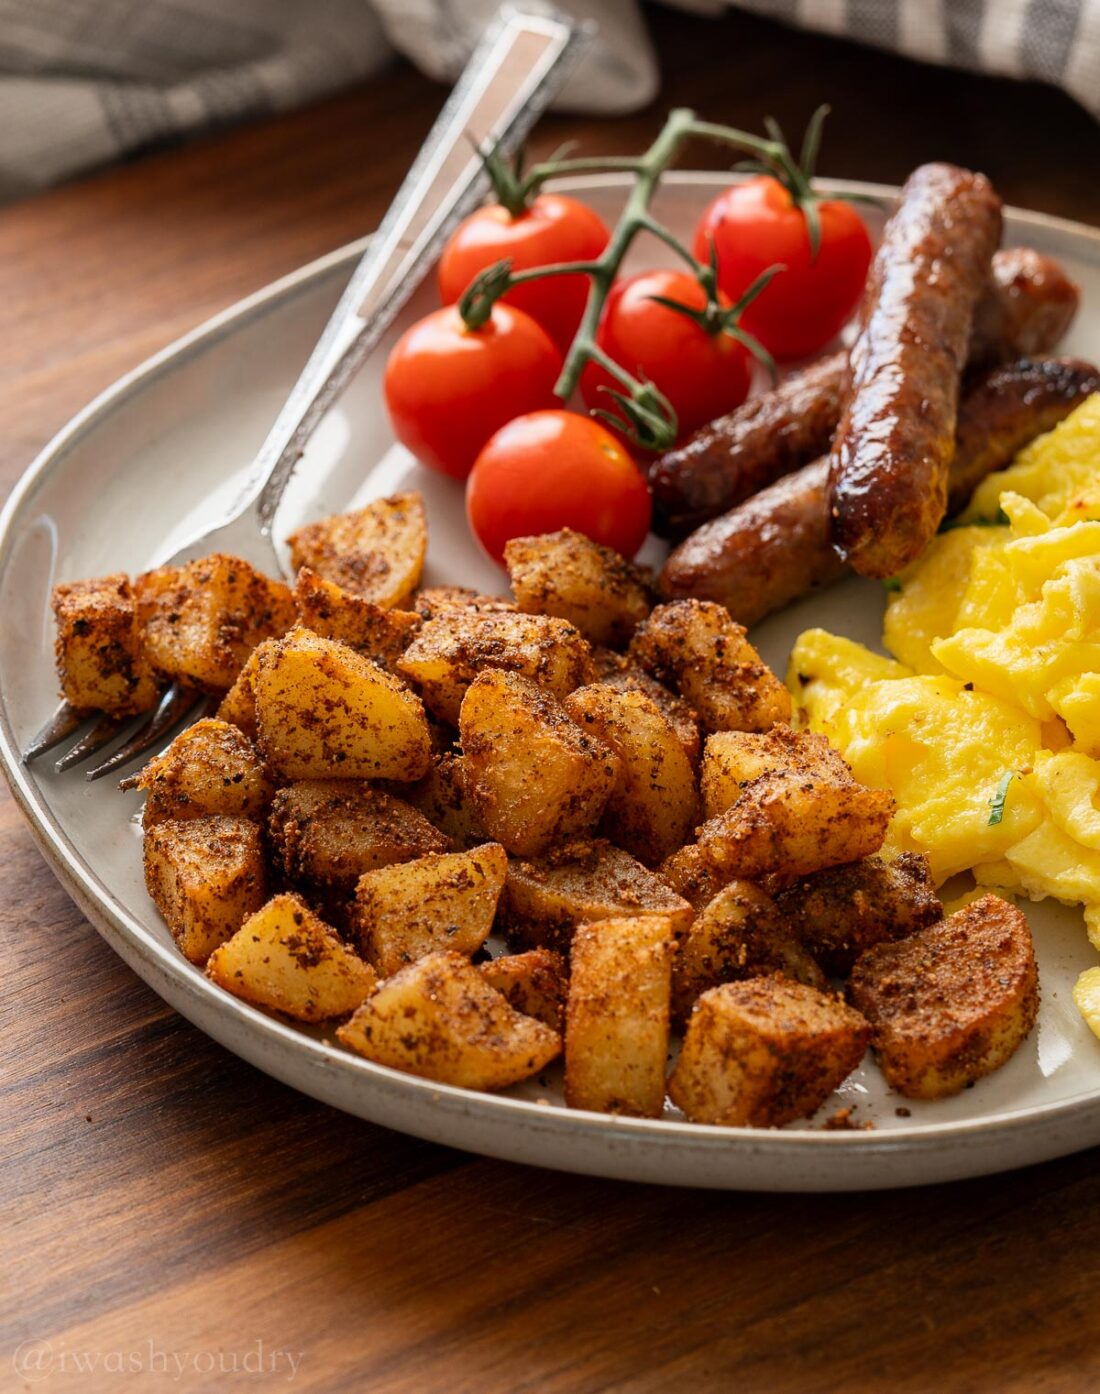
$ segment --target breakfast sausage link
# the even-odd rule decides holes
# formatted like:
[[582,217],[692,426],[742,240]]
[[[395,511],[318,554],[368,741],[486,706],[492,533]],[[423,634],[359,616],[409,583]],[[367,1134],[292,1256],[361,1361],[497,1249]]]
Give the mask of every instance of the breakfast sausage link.
[[849,354],[848,387],[830,457],[828,496],[832,540],[838,551],[861,575],[889,578],[920,556],[946,511],[961,373],[966,361],[976,304],[1001,233],[1001,203],[985,177],[943,163],[920,166],[909,178],[872,263],[858,331]]
[[[702,526],[670,554],[659,579],[659,590],[666,599],[693,597],[725,604],[737,621],[749,626],[814,589],[840,577],[846,569],[831,545],[827,502],[828,458],[824,457],[785,477],[723,516]],[[1026,360],[993,369],[970,384],[959,408],[955,456],[950,469],[949,509],[954,513],[963,507],[981,478],[1007,465],[1027,442],[1051,429],[1100,386],[1100,372],[1090,364],[1075,360]]]

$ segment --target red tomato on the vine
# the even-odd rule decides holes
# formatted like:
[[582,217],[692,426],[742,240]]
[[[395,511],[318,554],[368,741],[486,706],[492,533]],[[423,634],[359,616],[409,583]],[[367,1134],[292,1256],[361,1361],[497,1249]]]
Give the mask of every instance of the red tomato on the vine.
[[806,215],[780,181],[770,175],[761,175],[726,189],[706,209],[695,232],[694,253],[704,263],[709,259],[711,238],[717,251],[719,287],[735,302],[762,271],[779,262],[786,267],[744,311],[740,324],[779,360],[791,360],[817,352],[838,333],[859,305],[872,255],[871,239],[862,220],[851,204],[838,200],[820,200],[816,205],[821,231],[816,257],[812,254]]
[[571,528],[632,558],[648,534],[651,511],[649,490],[634,461],[618,439],[594,420],[562,409],[519,416],[496,433],[480,453],[467,484],[467,512],[470,526],[490,557],[501,562],[505,543],[513,538]]
[[[445,305],[457,302],[476,275],[498,261],[509,258],[514,272],[557,263],[596,260],[605,249],[611,235],[601,218],[584,204],[563,194],[539,194],[525,211],[514,216],[501,204],[483,206],[461,223],[444,250],[438,269],[439,294]],[[586,274],[548,277],[512,289],[503,300],[525,311],[545,329],[564,354],[577,331],[585,306],[591,279]]]
[[562,367],[561,354],[544,330],[520,309],[497,303],[484,326],[468,329],[456,307],[445,307],[421,319],[406,332],[391,351],[384,374],[384,392],[395,436],[426,466],[462,480],[468,475],[481,448],[496,430],[516,415],[556,405],[553,388]]
[[[749,351],[727,332],[711,332],[690,317],[655,301],[659,296],[698,311],[705,310],[708,297],[696,278],[685,271],[655,270],[635,275],[615,283],[607,300],[597,334],[597,345],[633,376],[650,380],[666,397],[676,413],[681,438],[740,404],[747,397],[752,367]],[[615,411],[615,404],[603,389],[623,390],[610,373],[591,362],[582,375],[581,390],[588,407]],[[720,307],[729,308],[729,299],[719,296]]]

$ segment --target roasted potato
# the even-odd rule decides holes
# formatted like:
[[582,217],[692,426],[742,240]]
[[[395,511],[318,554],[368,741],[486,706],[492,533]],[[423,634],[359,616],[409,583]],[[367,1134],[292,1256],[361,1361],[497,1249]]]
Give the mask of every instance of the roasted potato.
[[218,985],[244,1000],[308,1023],[348,1016],[370,994],[377,982],[374,970],[343,944],[335,930],[329,927],[295,894],[276,895],[246,920],[234,936],[214,950],[206,965],[207,975]]
[[403,610],[385,609],[326,580],[307,566],[298,572],[294,595],[299,624],[322,637],[339,641],[391,671],[421,623],[419,616]]
[[478,812],[466,790],[464,757],[451,753],[437,756],[427,775],[416,783],[402,787],[402,797],[448,837],[456,849],[468,849],[490,840]]
[[202,818],[164,821],[147,830],[143,839],[145,886],[185,957],[201,967],[215,948],[236,933],[245,919],[261,907],[266,897],[266,879],[260,827],[255,822],[241,817],[210,816]]
[[859,1013],[815,988],[782,977],[760,978],[713,987],[699,998],[690,1019],[679,1056],[669,1080],[669,1096],[692,1122],[734,1126],[778,1127],[814,1113],[863,1058],[871,1028]]
[[392,675],[342,644],[298,627],[260,655],[254,680],[259,749],[273,770],[287,780],[322,778],[337,772],[344,778],[369,778],[412,782],[422,777],[430,768],[432,752],[430,731],[421,702]]
[[419,585],[427,547],[427,524],[422,499],[415,491],[377,500],[354,512],[331,516],[300,528],[287,539],[295,571],[305,567],[345,590],[388,610],[401,604]]
[[671,965],[675,944],[672,922],[663,916],[605,920],[578,927],[573,941],[565,1034],[565,1100],[569,1107],[643,1117],[659,1117],[663,1110],[669,1039]]
[[777,722],[790,720],[791,702],[788,691],[747,640],[744,628],[736,623],[724,607],[711,601],[683,600],[660,605],[640,627],[630,645],[629,655],[661,682],[673,684],[694,709],[707,732],[727,730],[766,731]]
[[499,1089],[518,1082],[541,1070],[561,1052],[561,1036],[539,1020],[515,1011],[461,953],[437,952],[416,961],[382,983],[337,1033],[341,1043],[376,1063],[452,1085],[481,1090]]
[[727,885],[735,878],[732,873],[722,873],[697,844],[687,844],[669,857],[655,870],[661,880],[687,902],[697,912],[701,910]]
[[489,669],[470,686],[462,705],[460,721],[466,790],[489,834],[514,855],[535,856],[555,843],[591,830],[600,818],[619,773],[620,760],[605,744],[570,721],[560,703],[549,693],[519,674]]
[[274,647],[278,640],[270,639],[264,641],[255,648],[238,674],[233,685],[221,700],[216,714],[218,719],[235,726],[255,744],[258,735],[255,702],[255,678],[262,655]]
[[452,613],[515,613],[517,608],[514,602],[504,597],[483,595],[468,587],[456,586],[437,586],[421,589],[413,599],[412,608],[422,621],[431,621]]
[[596,676],[589,649],[578,630],[562,620],[511,613],[483,613],[454,610],[424,624],[397,664],[397,670],[414,684],[432,713],[455,727],[466,691],[479,674],[492,669],[519,673],[560,698]]
[[604,647],[592,650],[598,682],[615,690],[640,692],[654,702],[673,727],[688,759],[694,769],[698,767],[702,746],[698,720],[687,702],[648,674],[645,669],[625,656]]
[[1035,1024],[1039,999],[1038,976],[1029,926],[1023,913],[996,895],[986,895],[947,918],[898,942],[880,943],[863,954],[855,964],[849,984],[849,999],[871,1022],[878,1061],[890,1086],[910,1098],[932,1099],[951,1096],[1006,1063]]
[[565,961],[560,954],[544,949],[534,949],[523,953],[502,955],[479,965],[479,971],[486,982],[504,995],[512,1007],[526,1015],[533,1016],[560,1033],[564,1028],[565,1005],[568,989],[568,976]]
[[146,655],[158,672],[217,693],[230,689],[253,649],[265,639],[282,635],[293,626],[296,617],[291,592],[283,583],[268,579],[240,558],[218,553],[178,567],[166,567],[140,575],[134,583],[138,616]]
[[166,819],[186,819],[218,814],[262,820],[274,788],[254,747],[238,728],[221,720],[203,719],[181,732],[163,753],[149,762],[139,775],[135,786],[147,792],[142,821],[146,829]]
[[567,528],[557,532],[513,539],[505,545],[504,560],[520,612],[558,617],[572,623],[592,644],[626,646],[638,625],[650,612],[650,591],[645,574],[617,552]]
[[361,951],[385,978],[411,962],[438,950],[451,950],[469,956],[476,952],[489,936],[507,871],[507,856],[500,844],[488,843],[473,850],[448,854],[432,854],[365,873],[357,883],[355,917]]
[[500,920],[510,941],[523,947],[545,947],[568,953],[577,925],[611,918],[626,919],[656,915],[668,920],[677,936],[685,933],[693,917],[692,907],[662,880],[623,851],[602,840],[574,844],[558,849],[540,861],[511,861],[500,906]]
[[100,578],[55,585],[51,596],[57,630],[55,652],[62,694],[73,707],[95,709],[119,715],[135,714],[150,709],[157,701],[158,687],[143,648],[134,593],[128,577],[122,572]]

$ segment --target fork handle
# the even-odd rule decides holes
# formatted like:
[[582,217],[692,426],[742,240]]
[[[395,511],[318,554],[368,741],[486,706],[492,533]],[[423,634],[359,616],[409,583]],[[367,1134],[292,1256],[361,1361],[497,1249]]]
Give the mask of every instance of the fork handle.
[[255,460],[239,508],[254,504],[262,533],[270,535],[276,507],[311,434],[410,296],[460,220],[478,204],[488,182],[480,152],[493,147],[507,155],[517,148],[557,91],[590,36],[591,30],[553,11],[530,13],[507,6],[492,21],[445,104],[419,154],[351,278],[335,310]]

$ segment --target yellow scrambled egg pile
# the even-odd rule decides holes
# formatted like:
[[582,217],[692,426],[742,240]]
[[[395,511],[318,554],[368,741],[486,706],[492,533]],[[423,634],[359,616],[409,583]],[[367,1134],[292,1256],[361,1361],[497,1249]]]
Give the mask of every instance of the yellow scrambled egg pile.
[[[985,480],[957,526],[938,535],[920,562],[892,582],[883,638],[893,660],[817,628],[801,635],[792,653],[789,682],[803,722],[826,735],[845,755],[859,780],[894,791],[898,806],[885,850],[927,852],[937,884],[968,870],[981,887],[1083,905],[1090,939],[1100,951],[1100,398],[1097,393],[1053,431],[1026,448],[1009,468]],[[1093,1030],[1100,1036],[1100,968],[1083,974],[1074,997]]]

